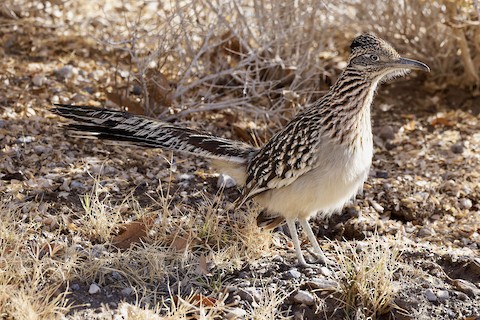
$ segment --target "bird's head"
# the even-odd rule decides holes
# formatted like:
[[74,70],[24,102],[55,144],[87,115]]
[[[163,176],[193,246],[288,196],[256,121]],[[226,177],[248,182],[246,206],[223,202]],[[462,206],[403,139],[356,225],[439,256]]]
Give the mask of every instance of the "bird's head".
[[352,69],[363,74],[370,80],[376,82],[384,81],[398,76],[402,76],[406,74],[411,70],[420,70],[429,72],[430,70],[428,66],[422,62],[401,57],[398,53],[390,44],[374,35],[370,34],[362,34],[353,40],[351,47],[351,54],[349,61],[348,68]]

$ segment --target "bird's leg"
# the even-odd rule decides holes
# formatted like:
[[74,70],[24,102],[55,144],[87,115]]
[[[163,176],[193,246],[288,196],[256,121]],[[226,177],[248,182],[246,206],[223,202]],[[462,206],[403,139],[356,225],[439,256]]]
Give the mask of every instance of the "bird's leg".
[[298,237],[298,236],[295,223],[295,219],[287,218],[286,221],[293,242],[297,257],[298,261],[298,264],[303,267],[307,267],[309,266],[306,262],[301,251],[300,244]]
[[314,250],[314,252],[318,260],[318,262],[327,265],[332,263],[324,254],[322,250],[319,245],[318,241],[315,236],[307,219],[305,218],[300,218],[299,221],[303,229],[304,229],[307,234],[308,238],[312,245]]

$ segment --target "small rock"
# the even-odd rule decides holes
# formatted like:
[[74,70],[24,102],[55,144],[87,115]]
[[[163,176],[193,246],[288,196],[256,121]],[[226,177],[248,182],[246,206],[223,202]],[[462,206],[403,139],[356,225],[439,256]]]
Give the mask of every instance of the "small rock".
[[284,258],[282,256],[278,255],[274,256],[272,259],[272,261],[277,262],[283,263],[284,262]]
[[449,292],[446,290],[438,290],[436,294],[437,298],[440,302],[443,302],[449,299]]
[[319,274],[325,276],[325,277],[329,277],[333,276],[333,274],[332,270],[325,266],[323,266],[319,268]]
[[101,290],[101,289],[96,283],[92,283],[89,288],[89,294],[96,294],[100,292]]
[[73,189],[84,189],[85,187],[86,186],[82,183],[78,181],[75,181],[75,180],[71,182],[70,187]]
[[128,287],[126,288],[125,288],[121,290],[121,294],[126,297],[130,296],[134,291],[133,288],[129,287]]
[[38,155],[45,153],[47,153],[51,151],[51,149],[42,145],[36,145],[34,146],[33,147],[33,151]]
[[194,175],[185,173],[181,173],[183,174],[178,174],[177,179],[181,181],[188,181],[193,179],[194,177]]
[[55,70],[55,74],[57,77],[65,79],[71,77],[74,73],[74,67],[70,65],[67,65]]
[[314,296],[309,292],[304,290],[299,290],[293,297],[294,302],[299,304],[312,305],[314,304],[315,300]]
[[243,288],[238,291],[239,296],[244,300],[250,302],[259,302],[261,299],[261,294],[257,288],[253,287],[246,287],[248,288]]
[[437,301],[437,297],[435,293],[434,293],[432,289],[427,289],[424,293],[424,294],[428,301],[432,302],[436,302]]
[[247,313],[244,309],[240,308],[233,308],[231,309],[230,309],[226,312],[225,317],[227,319],[240,319],[244,318],[247,314]]
[[231,177],[225,174],[220,174],[218,179],[217,182],[217,187],[220,188],[222,187],[226,189],[233,187],[236,185],[236,181]]
[[387,176],[389,176],[387,171],[381,170],[377,170],[376,172],[376,176],[377,178],[381,178],[385,179],[389,177]]
[[336,282],[337,281],[320,278],[313,278],[305,283],[313,289],[317,289],[327,291],[335,291],[338,287],[338,283]]
[[451,151],[456,154],[462,154],[464,150],[464,148],[463,143],[459,142],[460,143],[456,143],[451,146]]
[[17,143],[32,143],[30,142],[34,141],[34,137],[30,136],[22,136],[17,139]]
[[95,93],[95,89],[91,87],[84,87],[83,90],[88,93],[90,94],[94,94]]
[[457,279],[453,280],[453,285],[460,291],[470,296],[476,296],[480,295],[480,289],[479,289],[472,283],[468,281],[461,279]]
[[468,209],[472,208],[473,204],[471,200],[467,198],[461,198],[460,200],[459,198],[459,203],[461,208],[464,209]]
[[381,139],[385,140],[385,141],[394,139],[395,138],[395,134],[394,130],[391,126],[387,125],[386,125],[382,127],[379,132],[378,135]]
[[426,227],[422,227],[417,233],[417,237],[426,237],[431,236],[435,234],[435,231],[433,229]]
[[77,291],[81,289],[80,285],[77,283],[75,283],[70,286],[70,287],[72,291]]
[[381,214],[382,212],[383,214],[384,208],[384,207],[380,205],[380,204],[373,200],[370,200],[370,202],[372,206],[376,212]]
[[286,272],[285,273],[286,278],[291,279],[297,279],[301,277],[301,274],[296,268],[292,268]]
[[469,299],[467,295],[464,293],[459,291],[455,291],[455,294],[458,299],[462,301],[465,301]]
[[45,76],[38,74],[32,77],[32,82],[34,85],[39,87],[46,83],[46,79],[47,80]]

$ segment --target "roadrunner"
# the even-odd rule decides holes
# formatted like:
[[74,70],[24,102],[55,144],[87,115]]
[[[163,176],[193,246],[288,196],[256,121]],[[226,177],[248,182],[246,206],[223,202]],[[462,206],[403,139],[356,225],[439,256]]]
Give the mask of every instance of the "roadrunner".
[[259,149],[245,143],[217,137],[195,130],[123,112],[84,106],[59,105],[51,111],[61,116],[78,121],[69,125],[70,129],[88,132],[98,138],[125,141],[144,147],[160,148],[211,159],[213,167],[234,178],[243,189],[238,205],[252,198],[267,210],[268,215],[260,214],[259,223],[273,226],[286,221],[295,249],[299,265],[307,265],[301,250],[295,224],[297,219],[306,233],[320,264],[328,262],[308,222],[309,218],[318,213],[325,218],[338,211],[360,191],[368,175],[373,155],[373,148],[370,109],[377,86],[385,80],[404,75],[410,70],[429,71],[429,67],[421,62],[401,57],[390,44],[372,34],[363,34],[353,40],[348,65],[326,95],[307,107]]

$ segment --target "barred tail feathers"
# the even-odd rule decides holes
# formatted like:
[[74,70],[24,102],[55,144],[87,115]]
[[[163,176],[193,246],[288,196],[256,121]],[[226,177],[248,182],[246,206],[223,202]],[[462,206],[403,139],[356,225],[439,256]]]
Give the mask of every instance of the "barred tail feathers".
[[51,111],[58,115],[78,122],[67,125],[70,129],[87,133],[97,138],[118,141],[124,141],[140,146],[166,149],[182,153],[205,157],[214,160],[221,167],[232,167],[224,162],[236,163],[238,168],[243,171],[247,160],[255,152],[255,148],[245,143],[217,137],[195,130],[174,125],[157,120],[135,115],[125,112],[86,106],[57,105]]

